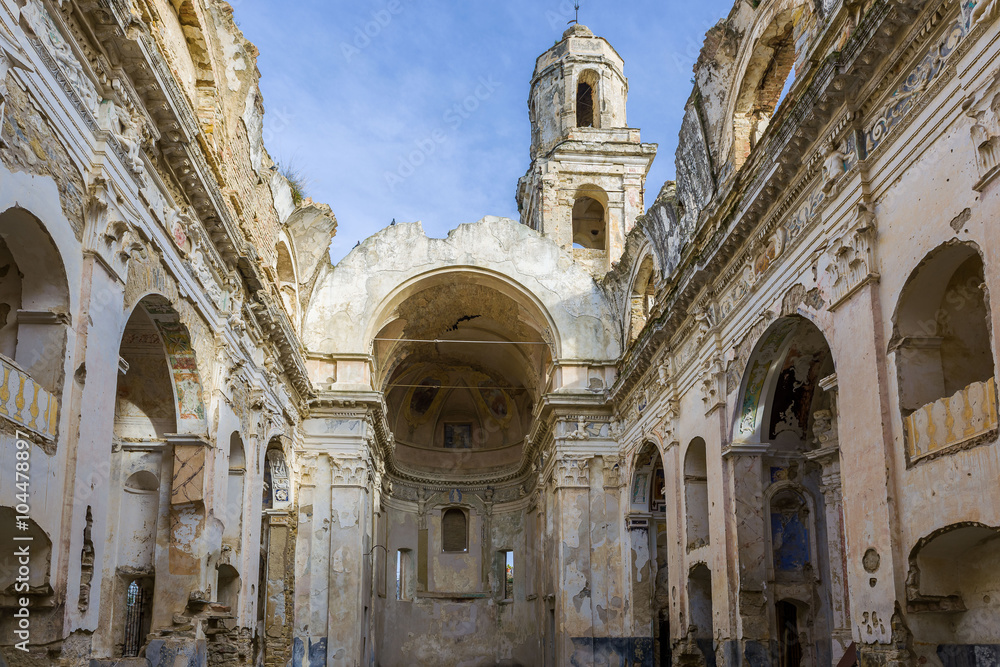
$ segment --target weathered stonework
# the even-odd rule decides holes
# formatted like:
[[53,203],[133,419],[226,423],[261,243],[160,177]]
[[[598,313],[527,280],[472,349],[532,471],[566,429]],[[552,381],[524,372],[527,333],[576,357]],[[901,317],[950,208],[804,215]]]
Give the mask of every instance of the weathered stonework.
[[[0,469],[10,471],[30,453],[31,489],[26,502],[12,484],[0,484],[0,537],[31,536],[30,575],[20,591],[16,561],[0,553],[0,663],[20,666],[317,665],[996,665],[1000,582],[996,369],[1000,191],[1000,45],[997,2],[740,2],[705,37],[680,130],[675,175],[644,213],[641,193],[656,148],[627,126],[625,63],[606,40],[575,24],[538,60],[530,85],[531,164],[517,190],[521,221],[487,217],[431,240],[417,223],[396,224],[373,234],[334,267],[325,254],[337,223],[329,206],[294,197],[263,145],[264,110],[251,46],[222,0],[0,1]],[[16,615],[24,597],[31,615],[31,641],[20,650]]]

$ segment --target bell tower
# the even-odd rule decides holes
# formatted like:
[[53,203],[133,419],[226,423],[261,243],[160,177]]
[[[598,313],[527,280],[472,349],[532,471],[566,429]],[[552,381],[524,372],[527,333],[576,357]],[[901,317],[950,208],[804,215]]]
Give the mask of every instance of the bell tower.
[[531,165],[518,184],[517,199],[522,222],[573,252],[574,258],[599,279],[622,254],[625,236],[643,210],[644,182],[656,153],[656,144],[642,144],[639,130],[627,126],[626,111],[628,84],[623,72],[624,61],[609,43],[577,23],[564,32],[562,39],[537,59],[528,101],[531,130]]

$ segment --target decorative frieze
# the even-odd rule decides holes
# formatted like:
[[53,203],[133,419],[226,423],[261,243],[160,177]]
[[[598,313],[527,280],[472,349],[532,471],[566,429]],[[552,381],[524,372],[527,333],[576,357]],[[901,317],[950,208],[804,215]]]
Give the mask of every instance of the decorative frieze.
[[[959,16],[948,28],[942,37],[930,47],[921,60],[913,67],[899,86],[889,94],[887,102],[867,126],[864,132],[864,143],[866,155],[878,148],[906,115],[917,106],[918,102],[942,73],[949,58],[969,32],[972,16],[968,9],[969,3],[963,3],[963,8]],[[981,13],[991,13],[984,8],[978,8]]]
[[96,127],[95,118],[101,97],[93,80],[89,77],[80,61],[44,6],[41,0],[28,0],[20,10],[21,15],[36,36],[35,45],[39,50],[43,60],[71,97],[75,97],[79,107]]

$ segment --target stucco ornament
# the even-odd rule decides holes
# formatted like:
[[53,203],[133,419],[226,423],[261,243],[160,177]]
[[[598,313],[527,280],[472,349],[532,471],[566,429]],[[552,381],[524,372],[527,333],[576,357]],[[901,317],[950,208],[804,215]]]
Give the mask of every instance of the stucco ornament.
[[21,10],[21,16],[25,19],[48,53],[54,60],[58,68],[74,91],[80,96],[87,110],[93,114],[97,113],[100,97],[94,84],[85,72],[83,67],[55,24],[40,0],[29,0]]
[[982,23],[988,24],[994,22],[1000,13],[1000,0],[985,0],[977,3],[972,12],[972,20],[975,25]]

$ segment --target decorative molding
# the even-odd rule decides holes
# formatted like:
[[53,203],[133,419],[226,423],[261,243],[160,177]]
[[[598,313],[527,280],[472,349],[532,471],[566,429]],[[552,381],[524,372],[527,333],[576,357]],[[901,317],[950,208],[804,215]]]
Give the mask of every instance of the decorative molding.
[[856,210],[857,214],[855,223],[846,232],[830,241],[825,256],[825,276],[818,281],[829,303],[829,309],[833,311],[863,285],[879,278],[876,261],[877,229],[875,215],[865,203],[859,203]]
[[553,474],[553,483],[556,488],[585,488],[589,487],[589,459],[585,458],[574,458],[566,456],[555,460]]

